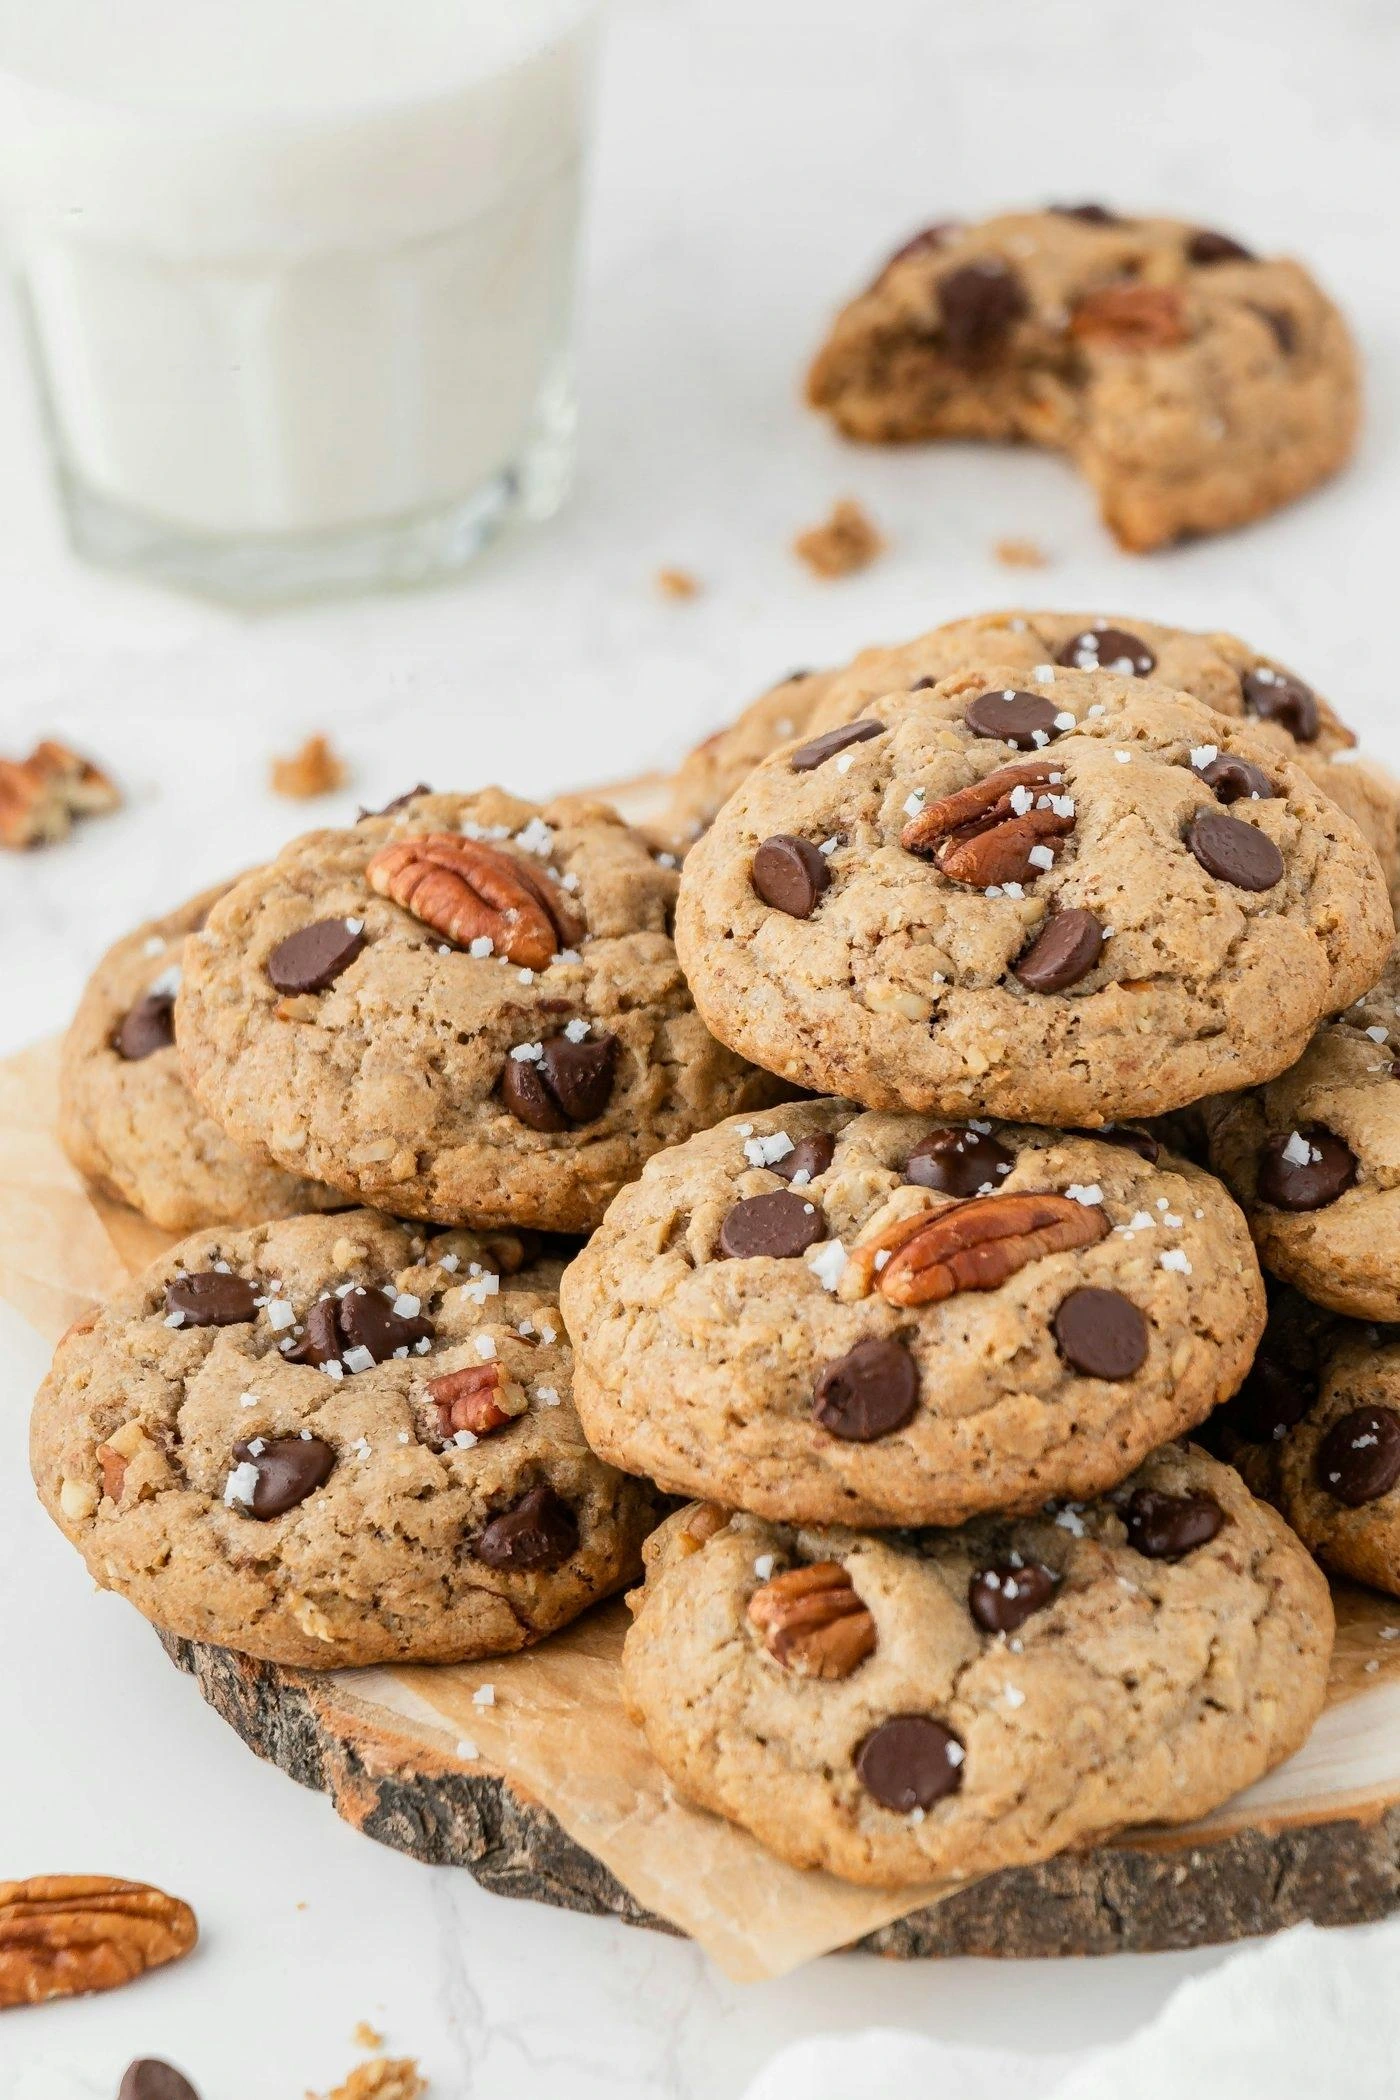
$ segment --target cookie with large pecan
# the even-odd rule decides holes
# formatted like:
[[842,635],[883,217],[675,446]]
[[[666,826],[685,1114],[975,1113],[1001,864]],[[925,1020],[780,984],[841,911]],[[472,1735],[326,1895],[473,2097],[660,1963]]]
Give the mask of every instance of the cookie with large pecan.
[[446,1661],[513,1651],[535,1642],[632,1578],[654,1513],[651,1487],[628,1479],[589,1452],[571,1400],[571,1354],[557,1305],[558,1260],[521,1264],[531,1249],[516,1234],[426,1233],[360,1209],[237,1231],[207,1231],[185,1241],[64,1338],[33,1409],[31,1455],[41,1499],[101,1585],[124,1594],[158,1627],[278,1662],[316,1668],[394,1661]]
[[422,793],[347,830],[312,832],[234,887],[189,942],[175,1014],[178,1049],[193,1093],[237,1143],[398,1214],[452,1221],[585,1231],[652,1152],[740,1108],[775,1099],[775,1084],[715,1040],[698,1018],[670,937],[677,876],[606,806],[571,797],[542,809],[492,789],[473,796]]
[[1394,933],[1381,865],[1355,826],[1273,742],[1132,670],[1141,638],[1093,631],[1115,669],[1079,669],[1080,644],[1034,669],[988,665],[871,701],[864,734],[807,765],[803,747],[781,749],[755,768],[684,861],[676,943],[701,1015],[731,1047],[802,1087],[853,1096],[872,1107],[1003,1114],[1060,1125],[1165,1113],[1213,1093],[1272,1077],[1298,1057],[1320,1016],[1346,1005],[1377,979]]
[[1218,1183],[1135,1128],[1059,1133],[1026,1125],[862,1112],[849,1102],[810,1101],[728,1122],[651,1161],[564,1274],[560,1302],[576,1349],[575,1402],[594,1450],[667,1489],[790,1521],[880,1524],[953,1524],[982,1509],[1030,1509],[1052,1494],[1092,1494],[1114,1484],[1152,1448],[1191,1429],[1240,1384],[1264,1322],[1264,1289],[1243,1217]]
[[748,1829],[783,1859],[874,1886],[956,1879],[1034,1862],[1134,1825],[1192,1821],[1253,1782],[1301,1744],[1322,1707],[1335,1624],[1326,1582],[1276,1513],[1252,1498],[1235,1472],[1195,1449],[1174,1444],[1152,1455],[1117,1488],[1095,1501],[1050,1504],[1031,1515],[981,1517],[957,1529],[874,1535],[845,1528],[791,1527],[722,1511],[678,1511],[647,1543],[648,1574],[624,1648],[624,1691],[661,1765],[684,1796]]

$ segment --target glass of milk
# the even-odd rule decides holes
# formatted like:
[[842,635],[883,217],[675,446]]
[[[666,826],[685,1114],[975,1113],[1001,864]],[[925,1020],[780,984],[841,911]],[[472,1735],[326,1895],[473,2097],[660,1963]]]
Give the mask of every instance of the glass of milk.
[[589,122],[596,21],[592,0],[0,0],[0,200],[71,538],[85,556],[244,604],[431,579],[459,569],[512,516],[548,516],[568,488],[575,418],[570,331],[583,162]]

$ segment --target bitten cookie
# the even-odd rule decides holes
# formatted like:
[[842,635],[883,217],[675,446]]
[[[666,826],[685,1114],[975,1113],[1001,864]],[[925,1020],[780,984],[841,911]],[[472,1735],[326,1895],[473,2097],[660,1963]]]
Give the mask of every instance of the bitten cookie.
[[291,843],[273,864],[236,884],[189,943],[176,1014],[179,1050],[190,1086],[238,1141],[396,1213],[442,1221],[586,1231],[650,1153],[742,1107],[772,1100],[778,1089],[707,1034],[694,1009],[670,936],[676,877],[608,807],[576,798],[538,808],[493,789],[473,796],[424,794],[350,829],[314,832]]
[[31,1456],[42,1501],[102,1586],[122,1593],[159,1627],[277,1662],[314,1667],[459,1660],[525,1648],[632,1578],[653,1513],[650,1490],[597,1460],[586,1447],[570,1398],[570,1354],[556,1306],[557,1262],[509,1275],[521,1245],[460,1232],[425,1238],[370,1211],[190,1237],[64,1338],[34,1406]]
[[1394,949],[1380,982],[1346,1011],[1322,1024],[1298,1062],[1265,1086],[1202,1104],[1211,1162],[1245,1209],[1264,1266],[1321,1305],[1358,1318],[1400,1323],[1400,953]]
[[1359,419],[1359,361],[1345,321],[1306,269],[1290,259],[1259,259],[1230,236],[1162,218],[1128,219],[1092,206],[1005,214],[974,226],[934,225],[901,247],[870,287],[841,311],[808,376],[807,395],[848,437],[882,443],[948,438],[1031,442],[1065,452],[1094,489],[1104,521],[1123,547],[1139,552],[1258,519],[1335,474],[1352,451]]
[[1096,1137],[984,1121],[949,1127],[915,1116],[861,1113],[848,1102],[810,1101],[718,1127],[651,1161],[564,1275],[560,1301],[576,1352],[575,1401],[593,1449],[672,1492],[697,1495],[788,1521],[948,1525],[987,1508],[1033,1508],[1053,1493],[1094,1493],[1116,1482],[1151,1449],[1201,1421],[1244,1377],[1264,1321],[1263,1287],[1243,1219],[1217,1182],[1133,1130]]
[[172,1232],[208,1223],[245,1224],[343,1205],[345,1197],[273,1165],[264,1154],[237,1147],[185,1086],[174,1044],[174,1007],[186,937],[199,929],[226,886],[219,886],[118,941],[98,963],[64,1041],[59,1074],[59,1137],[71,1161],[98,1187]]
[[735,1050],[799,1085],[885,1107],[1007,1115],[1061,1126],[1166,1112],[1213,1093],[1274,1076],[1299,1056],[1319,1017],[1352,1001],[1380,975],[1394,925],[1379,863],[1353,824],[1273,748],[1192,698],[1111,673],[1045,667],[1022,686],[1010,667],[961,672],[924,691],[885,696],[874,713],[822,749],[782,750],[757,767],[685,860],[676,941],[701,1016]]
[[1111,1496],[1019,1518],[987,1517],[955,1530],[879,1537],[843,1529],[789,1529],[709,1507],[678,1513],[648,1545],[649,1576],[624,1648],[624,1691],[660,1764],[689,1799],[745,1827],[785,1860],[876,1886],[965,1877],[1038,1861],[1137,1824],[1186,1822],[1209,1811],[1283,1760],[1303,1741],[1322,1707],[1335,1625],[1326,1582],[1276,1513],[1252,1499],[1237,1475],[1197,1450],[1173,1445],[1153,1456]]

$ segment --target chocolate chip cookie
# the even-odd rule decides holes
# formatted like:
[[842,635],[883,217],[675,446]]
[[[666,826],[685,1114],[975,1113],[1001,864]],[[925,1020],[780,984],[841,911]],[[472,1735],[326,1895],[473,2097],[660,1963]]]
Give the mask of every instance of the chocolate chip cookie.
[[1220,1804],[1297,1749],[1322,1708],[1335,1625],[1326,1582],[1276,1513],[1253,1499],[1235,1473],[1194,1448],[1168,1446],[1101,1501],[1048,1507],[1032,1517],[983,1517],[959,1529],[874,1536],[842,1528],[796,1529],[706,1506],[676,1514],[648,1544],[648,1575],[624,1649],[624,1690],[658,1760],[686,1797],[746,1828],[785,1860],[874,1886],[970,1876],[1044,1859],[1138,1824],[1187,1822]]
[[185,1086],[174,1044],[174,1006],[187,936],[198,929],[226,886],[219,886],[118,941],[97,964],[64,1042],[59,1073],[59,1136],[69,1158],[93,1184],[171,1232],[208,1223],[246,1224],[344,1205],[344,1196],[276,1166],[262,1153],[237,1146]]
[[1323,1023],[1297,1063],[1262,1087],[1202,1104],[1211,1164],[1245,1209],[1264,1265],[1322,1306],[1363,1319],[1400,1323],[1400,952],[1396,948],[1378,985],[1339,1015]]
[[33,1411],[31,1460],[43,1503],[103,1586],[123,1593],[157,1626],[277,1662],[314,1667],[459,1659],[520,1650],[632,1578],[653,1513],[650,1489],[615,1472],[587,1450],[570,1397],[570,1353],[557,1309],[557,1261],[512,1272],[521,1243],[453,1231],[431,1239],[369,1211],[192,1236],[65,1336]]
[[1095,1494],[1120,1480],[1149,1450],[1200,1422],[1244,1377],[1265,1318],[1262,1282],[1243,1219],[1219,1184],[1136,1129],[1064,1134],[987,1120],[951,1125],[909,1115],[862,1113],[848,1102],[809,1101],[722,1125],[651,1161],[565,1273],[560,1301],[576,1352],[575,1401],[593,1449],[664,1487],[787,1520],[885,1525],[958,1522],[979,1510],[1035,1507],[1052,1493]]
[[892,695],[820,752],[781,750],[757,767],[684,862],[676,944],[701,1016],[735,1050],[797,1084],[882,1107],[1005,1115],[1059,1126],[1168,1112],[1211,1093],[1272,1077],[1300,1055],[1319,1017],[1359,997],[1381,973],[1394,925],[1379,863],[1353,824],[1271,745],[1188,696],[1118,674],[1042,665],[1028,680],[1013,666],[963,671],[925,690]]
[[606,806],[570,797],[540,809],[493,789],[472,796],[422,793],[349,829],[316,831],[291,843],[273,864],[236,884],[189,943],[176,1014],[178,1044],[189,1085],[239,1144],[263,1147],[275,1160],[398,1214],[454,1222],[586,1231],[650,1153],[744,1106],[774,1099],[774,1083],[711,1038],[695,1012],[670,936],[677,876]]
[[1353,450],[1359,411],[1358,359],[1346,322],[1307,270],[1290,259],[1260,259],[1231,236],[1165,218],[1127,218],[1097,208],[1006,213],[976,226],[942,222],[905,243],[870,286],[841,311],[808,374],[807,397],[849,437],[882,444],[945,438],[1029,442],[1065,452],[1095,490],[1104,522],[1124,548],[1139,552],[1262,517],[1336,473]]

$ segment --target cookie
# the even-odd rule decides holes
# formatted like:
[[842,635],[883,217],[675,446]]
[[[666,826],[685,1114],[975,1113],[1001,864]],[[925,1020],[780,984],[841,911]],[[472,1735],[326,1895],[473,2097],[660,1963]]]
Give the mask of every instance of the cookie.
[[1337,1312],[1366,1320],[1400,1322],[1400,952],[1397,945],[1377,986],[1340,1014],[1322,1024],[1298,1062],[1264,1086],[1202,1104],[1211,1164],[1244,1207],[1264,1266],[1311,1299]]
[[838,749],[778,752],[756,768],[684,862],[676,944],[701,1016],[735,1050],[798,1085],[884,1107],[1002,1115],[1059,1126],[1165,1113],[1207,1095],[1272,1077],[1300,1055],[1319,1017],[1352,1001],[1380,975],[1394,925],[1380,866],[1354,825],[1270,745],[1186,695],[1108,672],[1041,667],[1023,686],[1010,666],[961,672],[926,690],[887,696]]
[[1184,691],[1231,718],[1248,718],[1253,732],[1282,758],[1295,761],[1360,828],[1381,859],[1394,894],[1400,894],[1400,787],[1376,762],[1358,759],[1354,736],[1325,701],[1293,671],[1227,632],[1196,633],[1129,616],[1009,610],[951,621],[902,645],[865,649],[846,666],[789,679],[757,699],[735,723],[693,751],[676,774],[664,826],[669,844],[686,850],[761,759],[794,740],[819,738],[868,714],[883,695],[923,687],[980,663],[1012,668],[1020,685],[1032,682],[1040,665],[1109,669]]
[[59,1137],[70,1159],[95,1186],[172,1232],[207,1224],[246,1224],[344,1205],[343,1196],[275,1165],[258,1149],[237,1146],[185,1086],[174,1042],[174,1004],[187,937],[199,929],[226,886],[219,886],[118,941],[97,964],[64,1041],[59,1072]]
[[1346,322],[1306,269],[1292,259],[1259,259],[1230,237],[1169,219],[1122,217],[1095,209],[1009,213],[973,226],[947,223],[929,228],[899,249],[872,284],[840,312],[808,375],[807,396],[848,437],[878,444],[948,438],[1036,443],[1065,453],[1094,490],[1103,519],[1122,547],[1139,552],[1259,519],[1335,474],[1352,452],[1359,419],[1359,361]]
[[565,1273],[560,1301],[576,1352],[575,1401],[593,1449],[664,1487],[787,1520],[885,1525],[958,1522],[981,1509],[1035,1507],[1053,1493],[1092,1494],[1114,1484],[1153,1448],[1199,1423],[1244,1377],[1264,1322],[1263,1284],[1242,1217],[1218,1183],[1139,1132],[1061,1133],[983,1120],[956,1127],[909,1115],[862,1113],[849,1103],[812,1100],[718,1127],[651,1161]]
[[348,829],[311,832],[233,888],[189,943],[175,1019],[187,1081],[235,1140],[393,1213],[441,1221],[585,1231],[652,1152],[742,1107],[774,1099],[774,1084],[714,1040],[697,1017],[670,935],[677,878],[607,806],[569,797],[541,809],[493,789],[471,796],[424,793]]
[[1184,1823],[1208,1812],[1293,1753],[1322,1708],[1335,1624],[1326,1582],[1275,1512],[1254,1500],[1234,1472],[1195,1449],[1173,1445],[1151,1457],[1111,1496],[1019,1518],[983,1517],[959,1529],[874,1536],[843,1528],[791,1528],[709,1507],[676,1514],[648,1546],[649,1575],[624,1646],[624,1692],[658,1760],[684,1796],[746,1828],[786,1861],[875,1886],[968,1877],[1045,1859],[1135,1825]]
[[369,1211],[192,1236],[63,1338],[32,1415],[32,1464],[42,1501],[95,1576],[167,1631],[285,1664],[319,1667],[458,1660],[520,1650],[632,1578],[653,1513],[650,1490],[597,1460],[586,1447],[570,1397],[570,1354],[557,1309],[558,1262],[511,1272],[521,1245],[457,1232],[431,1239]]

